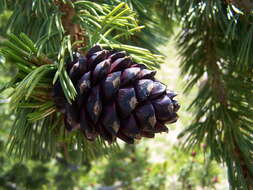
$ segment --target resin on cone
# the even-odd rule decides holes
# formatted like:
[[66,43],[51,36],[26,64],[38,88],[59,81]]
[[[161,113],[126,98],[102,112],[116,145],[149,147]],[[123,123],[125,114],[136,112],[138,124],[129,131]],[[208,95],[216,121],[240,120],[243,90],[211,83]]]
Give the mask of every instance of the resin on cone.
[[180,107],[177,101],[173,99],[176,95],[174,92],[167,90],[165,85],[154,78],[156,72],[148,69],[145,65],[133,62],[132,58],[123,51],[108,50],[102,49],[98,44],[87,52],[86,57],[77,53],[73,55],[73,61],[68,60],[66,64],[67,71],[78,93],[75,101],[69,104],[65,98],[59,81],[54,85],[53,95],[56,105],[64,115],[65,128],[70,131],[77,128],[80,129],[88,140],[94,140],[99,136],[109,142],[112,142],[119,138],[127,143],[134,144],[134,140],[142,137],[153,138],[155,133],[168,132],[166,124],[176,122],[178,117],[176,113]]

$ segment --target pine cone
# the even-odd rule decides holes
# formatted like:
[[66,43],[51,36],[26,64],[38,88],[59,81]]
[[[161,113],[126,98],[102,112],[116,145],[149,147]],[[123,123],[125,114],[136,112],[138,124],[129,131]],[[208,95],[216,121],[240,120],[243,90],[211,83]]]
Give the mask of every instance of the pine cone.
[[76,88],[78,95],[75,101],[71,104],[67,103],[59,81],[55,84],[53,96],[57,107],[64,115],[65,127],[70,131],[76,128],[80,128],[88,140],[95,140],[96,136],[100,136],[107,141],[111,142],[115,141],[117,137],[128,143],[134,143],[134,139],[139,139],[142,137],[154,138],[155,133],[167,132],[168,130],[165,124],[176,122],[177,118],[177,112],[180,106],[173,98],[177,95],[171,91],[166,90],[166,86],[154,78],[156,72],[147,69],[147,67],[141,64],[134,63],[130,57],[126,55],[126,52],[110,51],[101,48],[100,46],[96,45],[88,51],[86,57],[75,53],[73,61],[68,60],[66,65],[69,76]]

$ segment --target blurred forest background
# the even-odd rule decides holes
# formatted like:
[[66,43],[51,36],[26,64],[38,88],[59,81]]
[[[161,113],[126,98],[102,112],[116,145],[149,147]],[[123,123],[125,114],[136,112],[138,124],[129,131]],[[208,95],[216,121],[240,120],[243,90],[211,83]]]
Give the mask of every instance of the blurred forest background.
[[[215,152],[213,148],[220,146],[221,140],[211,144],[207,137],[206,141],[200,138],[198,146],[194,146],[195,140],[187,150],[184,145],[186,137],[178,138],[179,134],[198,119],[202,121],[209,117],[207,108],[201,114],[192,108],[188,109],[192,102],[201,100],[195,107],[205,106],[207,101],[200,98],[212,97],[215,105],[219,105],[214,97],[220,97],[216,94],[201,94],[202,89],[208,88],[208,93],[216,88],[209,83],[216,82],[210,77],[213,73],[208,71],[212,67],[196,66],[205,53],[202,46],[209,35],[213,35],[216,43],[212,44],[212,52],[216,47],[215,57],[219,66],[227,69],[223,76],[230,74],[226,63],[231,61],[233,57],[230,52],[225,54],[223,50],[240,52],[245,58],[238,60],[245,63],[244,71],[251,77],[248,81],[252,80],[252,70],[246,67],[251,58],[249,53],[243,54],[243,50],[249,52],[252,43],[245,40],[245,49],[226,48],[226,42],[230,48],[234,44],[240,45],[242,33],[231,33],[230,30],[235,31],[243,25],[230,24],[224,25],[218,22],[223,22],[219,11],[220,5],[224,5],[226,1],[220,4],[215,1],[210,4],[200,3],[196,1],[189,1],[191,5],[181,5],[183,1],[175,1],[180,2],[181,10],[174,9],[177,4],[172,1],[159,1],[155,4],[149,1],[128,0],[129,6],[134,9],[140,21],[146,28],[135,36],[137,44],[165,56],[165,62],[157,70],[157,78],[178,94],[177,99],[181,106],[178,113],[179,119],[177,123],[170,125],[168,134],[158,134],[155,139],[145,139],[134,145],[127,145],[119,141],[120,149],[108,155],[97,155],[96,159],[83,161],[77,164],[66,159],[59,153],[56,157],[39,161],[35,158],[21,161],[7,153],[5,145],[12,125],[15,119],[14,114],[10,111],[7,98],[10,92],[8,89],[0,94],[0,190],[23,190],[27,189],[38,190],[155,190],[227,190],[229,186],[226,165],[216,162],[214,157],[223,162],[231,157],[228,153],[226,158],[221,155],[222,150],[231,151],[223,147]],[[15,11],[15,7],[9,7],[0,11],[0,41],[5,40],[7,32],[19,33],[18,25],[11,23],[9,19]],[[5,59],[0,56],[0,86],[4,87],[5,83],[12,79],[16,72],[16,67],[5,63]],[[230,13],[238,19],[235,23],[240,23],[238,14],[242,14],[239,10],[221,7],[224,12],[230,12],[224,18],[229,18]],[[235,35],[231,43],[222,41],[228,37]],[[219,113],[215,110],[217,115],[213,119],[222,120],[218,117]],[[213,131],[209,133],[214,136],[219,134]],[[188,83],[187,94],[183,91]],[[191,67],[187,63],[194,65],[198,70]],[[232,93],[234,87],[228,85]],[[210,126],[218,125],[209,122]],[[14,25],[17,29],[10,29]],[[188,17],[181,16],[187,13]],[[192,137],[197,139],[193,132]],[[193,43],[188,37],[193,38]],[[238,73],[242,72],[238,67]],[[214,5],[215,9],[209,8]],[[250,30],[245,26],[246,31]],[[197,33],[195,27],[199,29]],[[245,109],[245,113],[250,113]],[[211,25],[207,24],[210,20]],[[212,128],[208,127],[206,131]],[[252,17],[246,18],[250,20]]]

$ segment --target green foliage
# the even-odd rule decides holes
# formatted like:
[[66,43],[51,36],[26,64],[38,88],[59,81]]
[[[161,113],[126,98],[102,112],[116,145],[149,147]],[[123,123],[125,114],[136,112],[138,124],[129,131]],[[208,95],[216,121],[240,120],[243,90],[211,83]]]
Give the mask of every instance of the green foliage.
[[[124,190],[130,189],[143,190],[163,190],[172,189],[185,190],[184,186],[191,184],[191,189],[204,188],[211,188],[215,189],[215,184],[219,182],[213,180],[218,176],[218,170],[210,160],[203,160],[203,156],[199,151],[195,157],[190,157],[177,147],[172,147],[172,151],[166,156],[173,158],[160,163],[152,163],[148,159],[152,150],[146,149],[140,149],[140,147],[128,146],[124,146],[119,152],[112,154],[107,158],[101,158],[92,162],[85,161],[78,165],[73,164],[64,159],[61,155],[57,155],[56,159],[52,159],[41,162],[33,160],[28,160],[25,162],[17,162],[7,157],[2,148],[0,152],[0,160],[1,164],[0,171],[0,189],[33,189],[58,190],[65,189],[69,190],[74,189],[98,189],[104,187],[115,187],[119,186]],[[167,179],[177,175],[175,182],[171,182]],[[172,168],[173,164],[178,164],[181,168]],[[171,163],[172,160],[176,158],[175,163]],[[174,155],[181,155],[177,159]]]
[[252,104],[252,98],[247,98],[252,95],[252,54],[248,53],[252,51],[252,25],[250,24],[253,18],[251,13],[240,11],[241,7],[236,7],[236,4],[229,4],[224,1],[171,1],[166,5],[177,7],[173,10],[167,9],[168,14],[174,14],[177,19],[181,21],[182,29],[179,33],[177,40],[180,54],[182,57],[181,62],[182,74],[187,75],[188,80],[185,92],[187,92],[200,81],[201,85],[198,94],[195,99],[189,107],[195,114],[194,121],[186,130],[181,133],[180,137],[186,136],[185,145],[189,148],[204,143],[211,149],[211,157],[227,164],[230,184],[233,189],[252,189],[253,176],[252,163],[253,158],[252,149],[253,145],[252,136],[253,117]]
[[167,16],[165,20],[161,15],[162,11],[163,13],[163,8],[161,4],[162,0],[157,0],[153,1],[147,0],[102,0],[102,2],[107,3],[109,3],[115,6],[116,5],[121,2],[123,2],[127,3],[130,8],[136,13],[140,25],[144,25],[145,27],[131,38],[123,42],[132,45],[137,45],[148,49],[152,51],[153,52],[160,53],[158,46],[165,44],[169,36],[172,32],[172,26],[173,26],[172,22],[168,21]]
[[218,171],[211,159],[210,154],[205,156],[206,157],[202,160],[200,156],[198,154],[198,158],[194,155],[199,153],[194,152],[194,151],[190,154],[192,154],[192,159],[189,159],[187,163],[181,166],[181,169],[179,175],[179,180],[181,184],[181,189],[195,189],[199,186],[200,186],[204,189],[209,187],[214,188],[215,188],[215,184],[218,183]]
[[114,185],[116,181],[120,181],[124,183],[123,185],[126,186],[131,185],[132,181],[134,181],[137,176],[142,176],[147,166],[147,162],[146,157],[148,156],[146,152],[137,152],[135,147],[133,146],[127,146],[119,152],[115,154],[110,155],[109,160],[111,161],[105,166],[104,170],[103,175],[101,179],[102,184],[104,184],[108,186]]
[[102,6],[96,3],[87,1],[78,1],[74,3],[77,5],[78,11],[77,9],[78,18],[81,22],[81,26],[86,30],[89,41],[90,46],[87,47],[90,48],[97,43],[110,43],[110,41],[115,41],[122,37],[128,37],[136,31],[140,30],[142,27],[137,25],[135,18],[135,14],[125,3],[121,3],[110,11],[111,7]]
[[[0,160],[1,164],[0,171],[0,189],[7,190],[23,190],[27,189],[38,190],[44,189],[59,190],[63,189],[69,190],[73,189],[74,186],[78,187],[78,183],[81,177],[86,175],[90,169],[90,163],[86,161],[79,165],[75,165],[66,161],[65,159],[58,155],[55,159],[50,160],[46,160],[43,162],[39,162],[34,160],[30,160],[25,163],[20,162],[16,162],[15,160],[8,158],[4,152],[2,147],[0,151]],[[2,146],[3,146],[3,141],[0,141]]]
[[204,156],[202,150],[198,150],[195,157],[194,157],[189,154],[184,152],[178,146],[169,146],[170,150],[166,154],[166,160],[157,162],[158,161],[150,161],[151,153],[155,153],[153,149],[155,147],[146,148],[143,144],[132,147],[126,146],[116,153],[109,156],[109,159],[99,159],[93,162],[93,166],[88,175],[87,178],[85,176],[83,183],[88,185],[91,189],[99,189],[100,186],[110,188],[119,188],[123,190],[133,189],[140,190],[183,190],[187,189],[186,187],[190,185],[192,190],[199,189],[219,189],[217,185],[223,177],[220,174],[220,168],[212,161],[210,159],[209,155]]

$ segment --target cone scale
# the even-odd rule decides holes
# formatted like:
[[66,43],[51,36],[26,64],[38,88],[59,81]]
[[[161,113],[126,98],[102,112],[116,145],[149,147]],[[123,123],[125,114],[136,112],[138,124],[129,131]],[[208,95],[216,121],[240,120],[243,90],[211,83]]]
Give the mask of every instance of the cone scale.
[[176,122],[178,117],[176,113],[180,107],[177,101],[173,99],[176,96],[174,92],[167,90],[165,85],[158,81],[154,77],[156,72],[148,69],[147,67],[141,64],[135,63],[127,53],[123,51],[111,51],[103,49],[97,44],[87,52],[86,56],[75,54],[73,61],[68,60],[66,64],[67,71],[78,93],[76,100],[70,104],[66,100],[60,84],[56,83],[53,91],[55,104],[64,115],[64,121],[66,129],[70,131],[78,128],[84,135],[87,139],[93,141],[99,136],[110,143],[119,138],[127,143],[132,144],[135,140],[144,137],[151,138],[155,137],[155,133],[168,132],[167,123],[172,123]]

